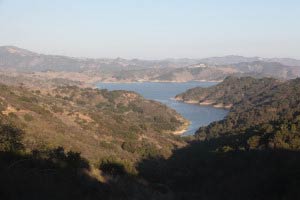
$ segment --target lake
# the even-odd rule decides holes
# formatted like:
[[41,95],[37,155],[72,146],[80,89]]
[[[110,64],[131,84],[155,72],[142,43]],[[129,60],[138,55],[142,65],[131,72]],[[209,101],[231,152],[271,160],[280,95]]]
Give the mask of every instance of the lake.
[[182,135],[193,135],[198,128],[210,124],[211,122],[220,120],[224,118],[228,114],[228,110],[207,106],[203,106],[191,104],[188,104],[174,100],[172,98],[188,89],[199,86],[204,87],[208,87],[217,84],[213,82],[192,82],[178,83],[144,82],[139,83],[98,83],[97,86],[99,89],[118,90],[122,90],[135,91],[143,96],[148,99],[155,100],[165,104],[170,107],[174,109],[184,117],[190,121],[191,123],[187,131]]

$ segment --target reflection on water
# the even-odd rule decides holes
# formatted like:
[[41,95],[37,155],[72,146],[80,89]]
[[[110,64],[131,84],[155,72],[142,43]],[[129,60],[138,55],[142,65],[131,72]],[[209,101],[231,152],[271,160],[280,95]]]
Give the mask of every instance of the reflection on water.
[[97,87],[101,89],[105,88],[109,90],[125,90],[134,91],[144,96],[145,98],[161,102],[176,110],[180,114],[191,122],[191,124],[188,129],[184,134],[186,135],[190,135],[194,134],[199,127],[207,125],[214,121],[217,121],[222,119],[227,115],[228,111],[223,109],[206,106],[202,106],[190,104],[183,103],[172,99],[176,95],[185,91],[188,89],[199,86],[203,87],[207,87],[217,84],[210,82],[197,82],[175,83],[155,83],[146,82],[142,83],[98,83]]

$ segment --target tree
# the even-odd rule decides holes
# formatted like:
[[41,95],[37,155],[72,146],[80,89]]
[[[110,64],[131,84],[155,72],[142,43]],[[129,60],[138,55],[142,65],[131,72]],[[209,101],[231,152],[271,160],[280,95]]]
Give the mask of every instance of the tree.
[[17,128],[10,125],[0,125],[0,151],[15,152],[24,149],[24,147],[21,141],[22,141],[22,139],[23,131]]

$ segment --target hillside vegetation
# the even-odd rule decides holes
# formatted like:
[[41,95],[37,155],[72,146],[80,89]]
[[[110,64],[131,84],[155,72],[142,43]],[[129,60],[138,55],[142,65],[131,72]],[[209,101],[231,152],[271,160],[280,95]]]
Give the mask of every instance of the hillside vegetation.
[[153,189],[142,180],[135,175],[128,173],[123,164],[118,161],[110,159],[98,165],[92,164],[87,160],[81,156],[80,152],[71,151],[67,151],[62,147],[42,149],[34,149],[30,151],[24,146],[22,141],[26,134],[23,130],[19,129],[0,120],[0,198],[10,200],[18,199],[29,200],[37,200],[41,199],[52,200],[80,200],[84,199],[88,200],[105,199],[111,200],[128,199],[139,199],[143,200],[154,199],[165,199],[167,195]]
[[206,127],[200,128],[196,134],[197,139],[205,140],[218,137],[237,135],[239,139],[236,136],[234,141],[230,141],[230,136],[226,140],[227,144],[226,149],[239,148],[243,149],[252,148],[281,148],[295,150],[300,148],[299,144],[300,140],[299,136],[300,96],[300,79],[294,79],[289,81],[283,82],[268,78],[256,79],[248,77],[240,78],[229,77],[219,84],[209,88],[197,88],[191,89],[184,93],[177,96],[177,99],[185,101],[209,102],[213,105],[220,105],[229,106],[230,104],[231,109],[227,117],[223,120],[213,123]]
[[160,103],[145,99],[136,93],[123,91],[111,91],[86,88],[80,88],[76,86],[60,86],[48,91],[32,90],[27,89],[23,86],[9,86],[0,84],[0,118],[3,124],[9,124],[25,132],[22,142],[27,150],[37,149],[54,148],[61,146],[68,150],[72,150],[77,152],[81,152],[83,157],[94,163],[98,163],[102,160],[119,158],[120,162],[125,161],[129,163],[129,170],[133,170],[133,163],[140,158],[147,156],[153,156],[157,155],[166,156],[170,155],[171,151],[174,147],[184,145],[183,141],[171,133],[181,129],[185,122],[183,118],[173,110]]
[[[298,188],[300,181],[300,151],[300,79],[295,79],[283,82],[268,78],[259,79],[249,78],[234,78],[230,77],[218,85],[206,89],[200,88],[192,89],[178,96],[186,101],[190,100],[200,102],[207,99],[213,102],[226,105],[231,104],[230,114],[223,120],[213,123],[206,127],[200,128],[195,135],[195,140],[185,147],[175,150],[170,158],[166,159],[148,158],[140,162],[138,169],[143,177],[153,183],[158,183],[168,186],[176,195],[176,199],[226,199],[230,200],[235,199],[259,200],[268,199],[278,200],[287,199],[300,199],[300,194]],[[157,168],[155,172],[151,169]]]
[[224,82],[206,89],[196,88],[176,97],[186,101],[197,102],[209,101],[214,105],[231,105],[229,115],[223,120],[199,129],[194,137],[182,138],[172,135],[173,131],[180,129],[184,124],[185,120],[173,110],[159,103],[145,99],[134,92],[102,90],[75,86],[69,86],[65,83],[60,85],[53,85],[47,89],[26,88],[26,85],[10,85],[0,84],[0,152],[1,176],[0,198],[7,199],[161,199],[179,200],[186,199],[230,200],[235,199],[258,200],[273,199],[277,200],[288,199],[299,199],[300,168],[300,78],[284,82],[269,78],[257,79],[248,77],[240,78],[228,77]]
[[238,103],[243,100],[249,99],[258,94],[267,92],[275,86],[281,82],[275,79],[271,78],[256,79],[249,77],[245,77],[241,78],[229,76],[224,81],[217,85],[207,88],[198,87],[190,89],[185,92],[181,94],[178,94],[175,98],[180,101],[183,101],[187,103],[197,103],[206,105],[210,105],[224,107],[230,107]]
[[206,127],[198,129],[197,136],[200,139],[216,137],[227,135],[243,135],[241,140],[235,143],[234,147],[245,148],[280,148],[295,150],[299,149],[299,135],[300,95],[300,79],[296,79],[277,84],[266,91],[257,92],[235,104],[226,118],[222,121],[213,123]]

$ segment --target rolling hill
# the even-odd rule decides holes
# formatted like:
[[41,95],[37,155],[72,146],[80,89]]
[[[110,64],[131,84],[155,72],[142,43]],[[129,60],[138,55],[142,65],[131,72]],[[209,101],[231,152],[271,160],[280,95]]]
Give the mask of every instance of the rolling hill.
[[247,76],[258,77],[271,77],[285,80],[300,77],[300,61],[295,59],[283,58],[272,58],[248,57],[236,56],[214,57],[202,59],[175,59],[153,60],[147,60],[133,59],[129,60],[120,58],[112,59],[104,59],[76,58],[64,56],[38,54],[21,48],[10,46],[2,46],[0,49],[0,71],[7,72],[7,71],[24,74],[34,74],[46,78],[52,77],[69,79],[74,81],[93,82],[105,81],[106,82],[119,82],[158,81],[179,82],[194,81],[221,81],[228,76],[233,75],[239,77]]
[[114,156],[132,163],[143,156],[152,155],[169,155],[174,147],[184,145],[184,143],[171,133],[184,128],[186,122],[184,118],[171,109],[160,103],[148,100],[133,92],[119,91],[110,92],[106,90],[102,90],[87,88],[82,88],[75,86],[59,86],[50,90],[33,90],[25,88],[25,86],[9,86],[0,84],[0,116],[1,124],[7,124],[16,127],[24,132],[23,143],[27,150],[61,147],[78,152],[81,152],[83,157],[94,163],[99,163],[101,159]]

